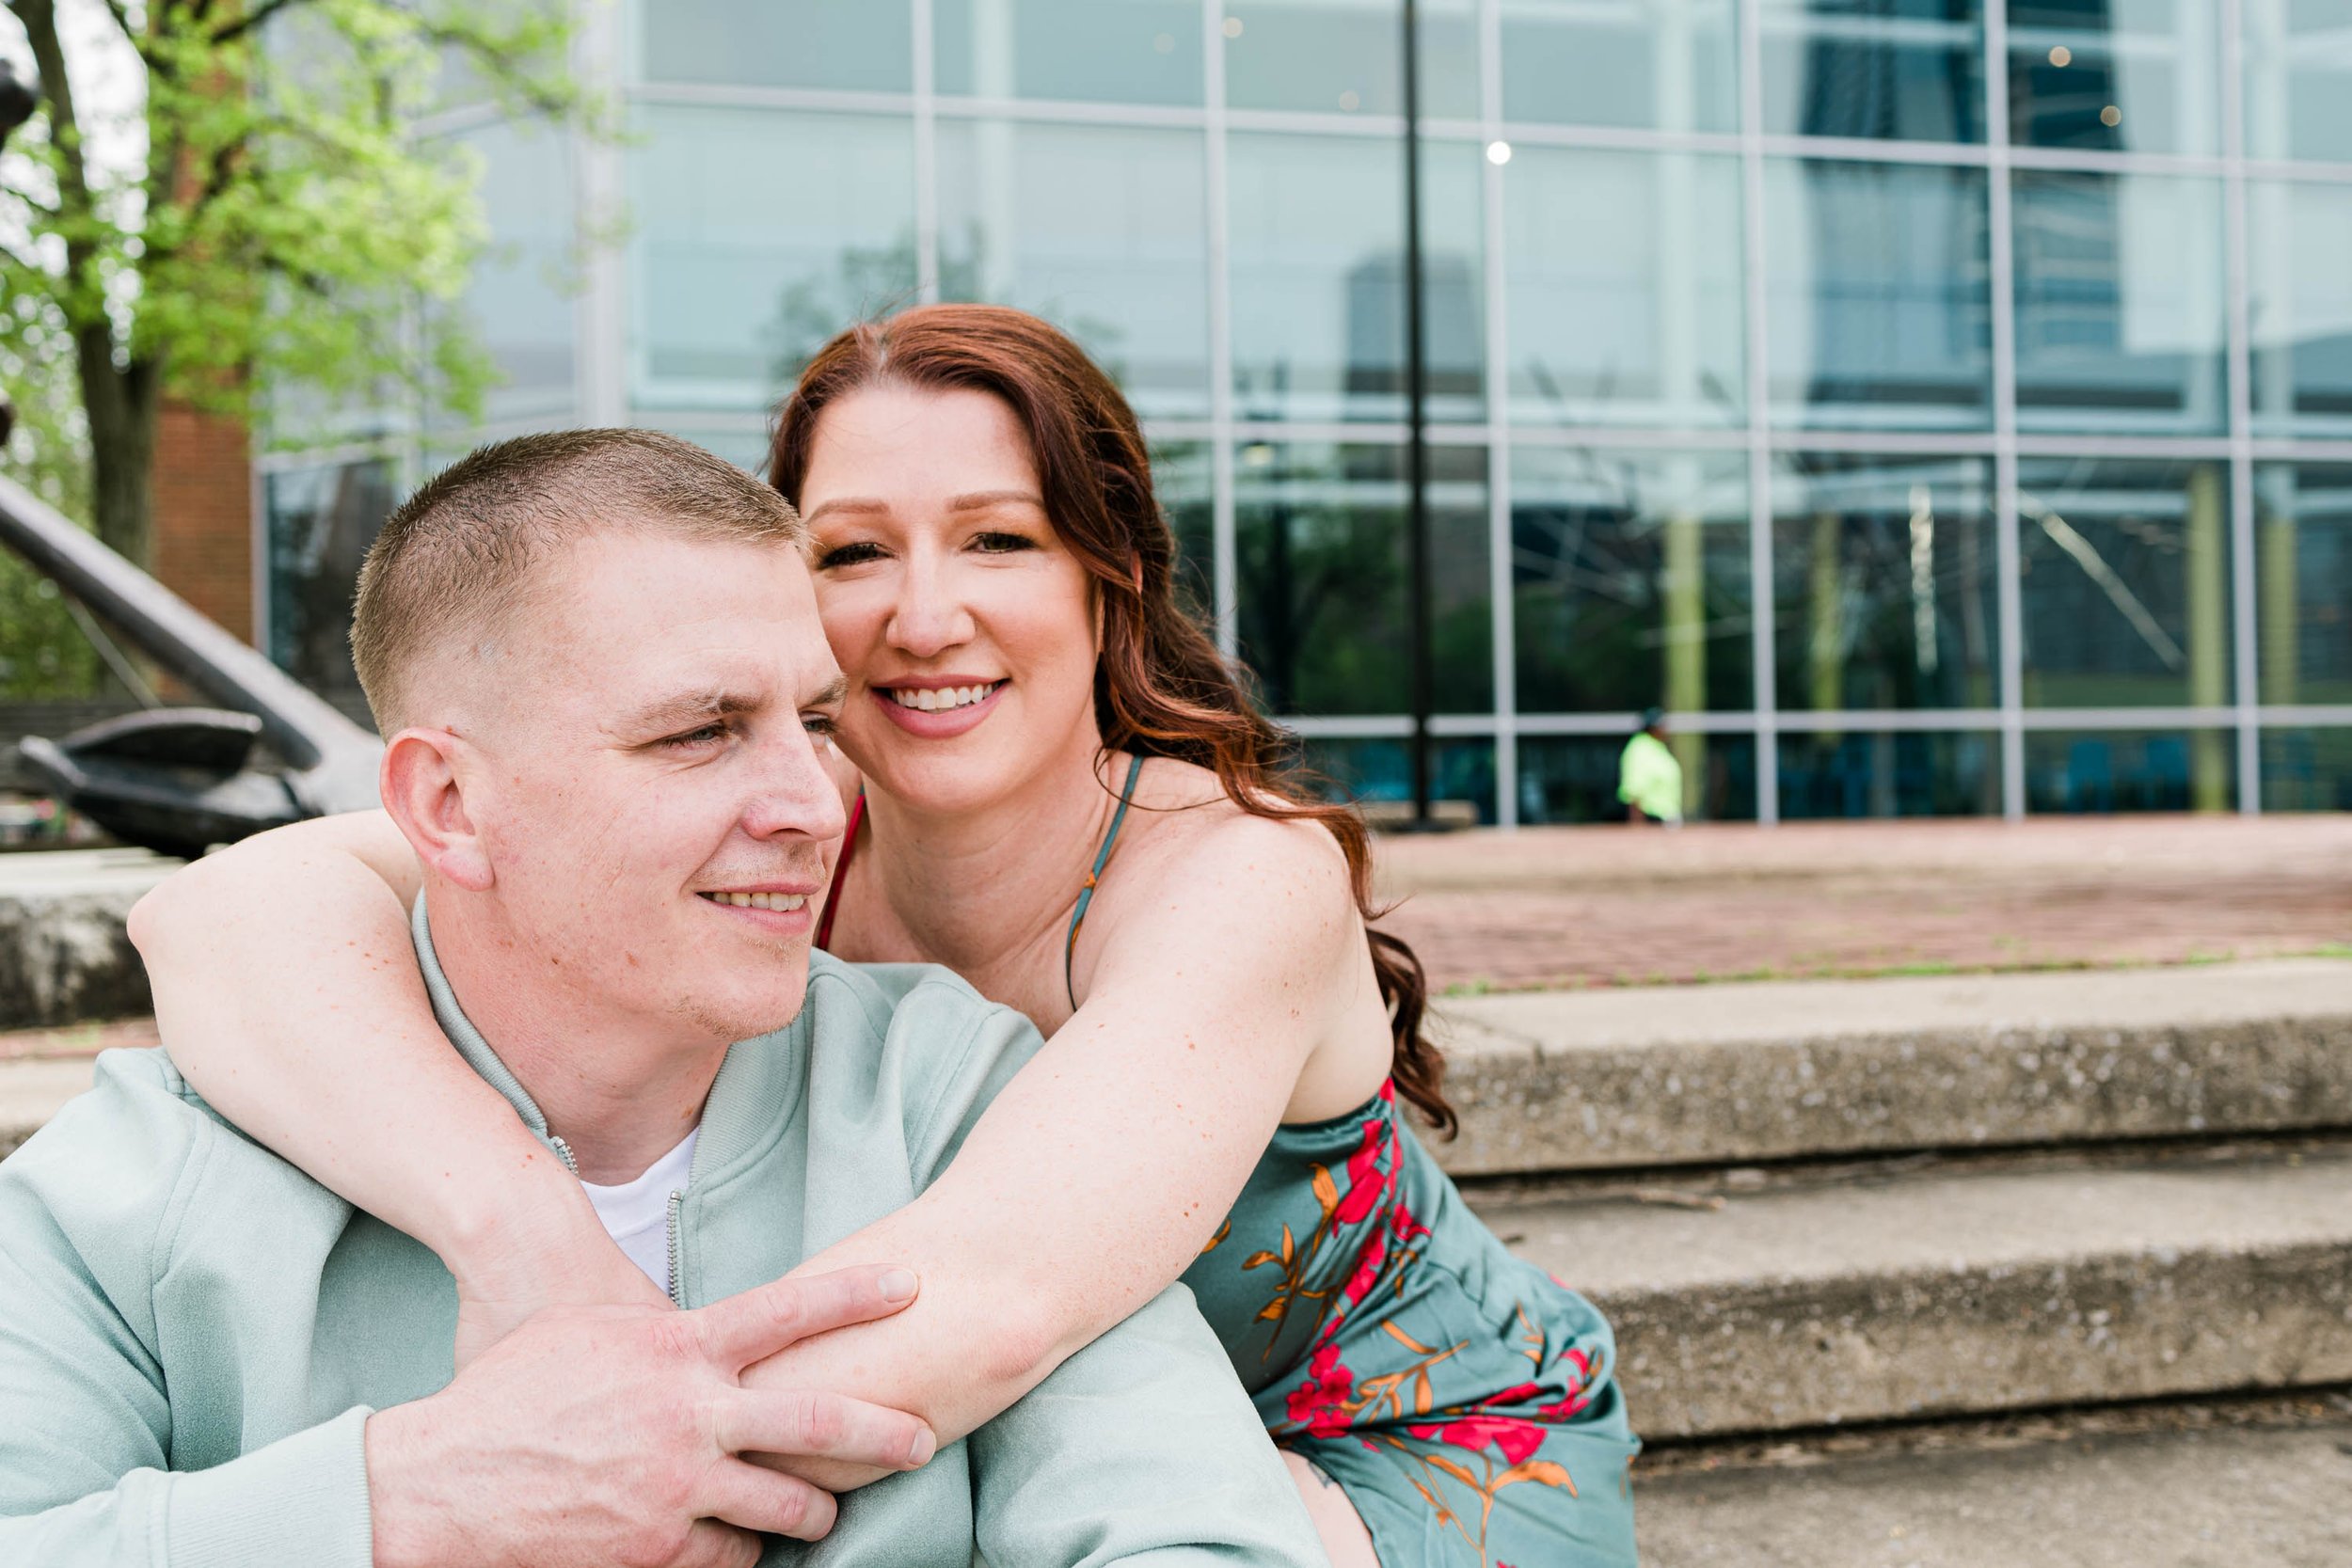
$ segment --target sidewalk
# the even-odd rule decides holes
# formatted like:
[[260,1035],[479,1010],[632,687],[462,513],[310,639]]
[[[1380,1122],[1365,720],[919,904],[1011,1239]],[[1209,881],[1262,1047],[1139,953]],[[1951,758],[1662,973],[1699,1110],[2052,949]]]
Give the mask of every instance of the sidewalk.
[[1437,989],[1512,989],[1985,969],[2104,966],[2352,951],[2352,816],[2042,819],[2017,823],[1972,821],[1694,826],[1677,832],[1614,827],[1534,829],[1428,836],[1381,835],[1376,849],[1383,897],[1405,899],[1385,926],[1417,946]]
[[1643,1560],[1653,1568],[1981,1568],[2010,1564],[2047,1568],[2336,1568],[2352,1558],[2352,1420],[2330,1424],[2075,1438],[1997,1449],[1885,1454],[1808,1468],[1758,1467],[1635,1479]]

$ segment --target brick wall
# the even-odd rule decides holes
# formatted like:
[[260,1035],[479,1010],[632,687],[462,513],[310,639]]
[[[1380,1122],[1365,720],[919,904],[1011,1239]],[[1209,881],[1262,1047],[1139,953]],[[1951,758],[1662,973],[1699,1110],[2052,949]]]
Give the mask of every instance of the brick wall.
[[155,513],[152,570],[159,580],[238,637],[250,641],[253,633],[251,467],[248,436],[242,422],[167,403],[161,415],[154,464]]

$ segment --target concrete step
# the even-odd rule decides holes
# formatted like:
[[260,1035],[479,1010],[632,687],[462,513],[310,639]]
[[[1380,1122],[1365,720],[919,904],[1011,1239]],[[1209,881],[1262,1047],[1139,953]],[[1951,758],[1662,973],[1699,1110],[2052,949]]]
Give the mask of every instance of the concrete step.
[[1645,1568],[2340,1568],[2352,1561],[2352,1419],[2312,1425],[2094,1435],[1985,1449],[1896,1452],[1839,1458],[1803,1466],[1746,1466],[1636,1477],[1636,1527]]
[[6,1158],[41,1127],[69,1100],[90,1087],[94,1063],[85,1056],[61,1058],[0,1061],[0,1158]]
[[140,895],[182,863],[141,850],[114,849],[0,854],[0,1030],[55,1027],[135,1015],[151,1009],[146,974],[122,927],[129,910]]
[[2352,1128],[2352,959],[2282,959],[2132,970],[1761,983],[1454,997],[1441,1004],[1450,1058],[1448,1087],[1462,1109],[1461,1137],[1433,1148],[1457,1176],[1772,1161],[1792,1157]]
[[1748,1192],[1663,1196],[1709,1209],[1576,1196],[1472,1194],[1473,1204],[1516,1250],[1594,1299],[1613,1322],[1637,1430],[1653,1438],[1681,1438],[2352,1381],[2352,1139],[2291,1151],[2207,1149],[2090,1164],[1921,1171]]

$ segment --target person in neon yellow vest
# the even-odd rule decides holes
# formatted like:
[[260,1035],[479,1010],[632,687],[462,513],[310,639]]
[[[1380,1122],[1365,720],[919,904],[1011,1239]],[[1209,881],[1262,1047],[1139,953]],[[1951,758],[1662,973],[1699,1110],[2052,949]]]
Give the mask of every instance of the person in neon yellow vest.
[[1629,807],[1631,821],[1654,820],[1675,828],[1682,822],[1683,782],[1681,766],[1663,739],[1667,728],[1662,708],[1651,707],[1643,714],[1641,730],[1630,738],[1621,756],[1619,797]]

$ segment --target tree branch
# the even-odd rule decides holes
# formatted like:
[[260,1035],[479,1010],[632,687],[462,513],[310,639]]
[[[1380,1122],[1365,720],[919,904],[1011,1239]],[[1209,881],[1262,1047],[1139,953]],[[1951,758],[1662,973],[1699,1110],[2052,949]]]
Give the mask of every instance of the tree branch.
[[125,39],[131,45],[150,73],[168,78],[172,72],[151,52],[147,37],[131,20],[125,0],[105,0],[106,8]]
[[458,49],[469,55],[489,78],[501,84],[523,104],[539,115],[559,119],[569,114],[574,106],[570,94],[545,87],[528,73],[516,69],[509,56],[475,33],[418,18],[419,35],[437,46]]
[[298,5],[305,4],[308,0],[262,0],[260,4],[250,7],[208,35],[210,41],[215,45],[228,43],[262,26],[273,17]]

